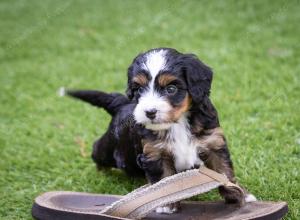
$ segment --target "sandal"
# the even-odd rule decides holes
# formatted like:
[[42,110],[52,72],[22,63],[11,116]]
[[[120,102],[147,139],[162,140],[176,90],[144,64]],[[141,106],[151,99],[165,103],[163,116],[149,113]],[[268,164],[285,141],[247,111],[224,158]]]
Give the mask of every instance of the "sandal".
[[249,202],[241,207],[234,204],[225,204],[224,201],[210,202],[201,202],[181,201],[181,212],[166,215],[153,212],[155,208],[188,198],[202,193],[207,192],[220,186],[234,187],[238,190],[244,191],[239,186],[230,182],[227,177],[203,166],[198,169],[189,170],[163,179],[152,185],[145,185],[124,196],[83,193],[61,191],[44,193],[36,198],[32,208],[32,215],[35,219],[44,220],[84,220],[103,220],[126,219],[146,219],[150,220],[167,219],[190,219],[208,220],[212,219],[235,220],[258,219],[263,220],[270,219],[280,219],[288,212],[288,207],[286,202],[271,202],[261,201]]

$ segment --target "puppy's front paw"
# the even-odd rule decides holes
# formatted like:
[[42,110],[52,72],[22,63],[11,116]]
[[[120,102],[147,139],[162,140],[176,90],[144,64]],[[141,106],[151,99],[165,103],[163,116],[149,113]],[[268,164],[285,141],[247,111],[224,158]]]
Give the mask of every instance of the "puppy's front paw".
[[144,154],[140,154],[136,156],[138,157],[137,158],[136,160],[139,167],[144,170],[155,171],[159,168],[160,171],[162,165],[161,162],[161,160],[160,159],[156,160],[152,160],[149,158]]
[[241,191],[235,188],[223,186],[220,186],[219,189],[220,194],[225,198],[225,202],[230,204],[235,203],[233,204],[238,204],[239,206],[243,206],[245,204],[245,200],[244,193]]
[[139,167],[144,170],[147,168],[147,156],[146,158],[145,154],[138,154],[136,160]]
[[165,214],[170,214],[175,213],[179,211],[180,207],[179,203],[174,203],[160,207],[156,208],[156,213]]

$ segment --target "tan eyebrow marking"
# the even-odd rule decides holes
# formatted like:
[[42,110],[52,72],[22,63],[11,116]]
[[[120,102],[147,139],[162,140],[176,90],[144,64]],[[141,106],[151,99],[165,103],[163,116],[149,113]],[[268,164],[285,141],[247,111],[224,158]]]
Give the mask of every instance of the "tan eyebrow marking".
[[148,84],[149,80],[147,78],[144,74],[139,74],[134,77],[133,78],[133,82],[138,83],[136,84],[142,85],[144,86]]
[[160,76],[159,75],[158,82],[161,87],[164,87],[171,83],[173,81],[177,79],[177,77],[171,74],[164,74]]

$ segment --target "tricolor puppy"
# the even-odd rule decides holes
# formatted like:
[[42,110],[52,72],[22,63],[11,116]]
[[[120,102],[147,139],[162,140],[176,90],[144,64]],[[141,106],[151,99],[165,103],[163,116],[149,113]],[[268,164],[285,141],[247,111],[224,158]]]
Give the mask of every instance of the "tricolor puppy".
[[[196,168],[204,164],[208,167],[227,176],[231,182],[236,183],[231,159],[224,135],[219,123],[217,112],[209,98],[210,91],[213,74],[211,69],[200,61],[195,55],[178,53],[175,49],[165,48],[159,48],[150,50],[137,56],[128,69],[128,80],[127,97],[120,94],[110,94],[94,91],[68,91],[69,95],[78,98],[105,109],[113,116],[108,130],[94,145],[93,158],[99,167],[110,166],[121,168],[131,174],[137,174],[142,170],[151,184],[163,178],[188,169]],[[241,192],[223,186],[218,189],[227,202],[241,204],[245,202],[255,200],[254,196],[245,192],[246,198]],[[177,211],[177,204],[156,209],[158,212],[171,213]]]

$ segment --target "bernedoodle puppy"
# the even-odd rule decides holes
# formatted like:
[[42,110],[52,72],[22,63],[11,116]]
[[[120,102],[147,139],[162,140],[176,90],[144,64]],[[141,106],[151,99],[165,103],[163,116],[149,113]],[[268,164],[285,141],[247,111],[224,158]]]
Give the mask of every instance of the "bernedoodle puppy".
[[[138,55],[128,69],[128,86],[126,96],[118,93],[107,93],[89,90],[67,90],[67,94],[96,106],[104,108],[112,117],[109,127],[105,134],[94,143],[92,157],[98,167],[116,167],[124,170],[130,175],[137,175],[144,174],[150,183],[154,183],[167,176],[204,165],[227,176],[231,182],[236,183],[231,159],[224,135],[219,123],[217,112],[209,97],[213,74],[212,70],[192,54],[184,54],[170,48],[157,48]],[[237,203],[241,205],[245,202],[256,200],[254,196],[246,192],[242,193],[232,188],[221,186],[218,190],[228,203]],[[178,208],[178,203],[158,208],[156,212],[169,213],[176,212]]]

